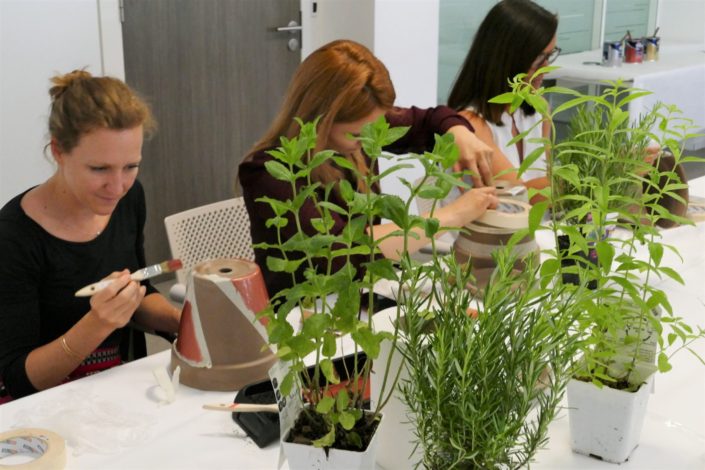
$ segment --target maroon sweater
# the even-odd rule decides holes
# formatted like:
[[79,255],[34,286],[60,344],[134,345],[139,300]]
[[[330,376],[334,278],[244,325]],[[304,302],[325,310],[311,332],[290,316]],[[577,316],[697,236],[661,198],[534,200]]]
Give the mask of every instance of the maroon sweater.
[[[266,221],[275,216],[268,204],[256,201],[259,197],[267,196],[274,199],[285,200],[293,197],[289,183],[278,180],[268,174],[264,164],[273,158],[264,151],[260,151],[239,165],[239,180],[243,188],[244,201],[250,217],[252,239],[254,243],[276,243],[277,237],[276,228],[266,228]],[[395,108],[386,114],[386,118],[392,127],[403,126],[411,126],[404,137],[384,149],[389,152],[401,154],[411,152],[421,152],[431,150],[434,145],[434,134],[444,134],[451,126],[462,125],[473,131],[471,125],[451,108],[441,106],[434,108],[424,109],[414,108]],[[260,267],[270,296],[294,284],[290,273],[272,272],[267,269],[266,259],[268,255],[281,257],[279,250],[267,250],[255,249],[255,260]],[[300,212],[304,231],[308,234],[315,234],[316,230],[310,224],[311,219],[320,217],[314,201],[305,202]],[[346,223],[337,213],[332,213],[335,222],[331,232],[336,235],[341,233]],[[281,230],[284,240],[291,238],[297,229],[290,218],[290,223]],[[370,258],[366,255],[351,256],[350,262],[359,270],[361,264]],[[345,207],[344,201],[334,192],[328,197],[332,203]],[[342,257],[333,261],[333,270],[337,272],[347,260]],[[303,275],[303,266],[296,274],[296,280],[301,279]]]

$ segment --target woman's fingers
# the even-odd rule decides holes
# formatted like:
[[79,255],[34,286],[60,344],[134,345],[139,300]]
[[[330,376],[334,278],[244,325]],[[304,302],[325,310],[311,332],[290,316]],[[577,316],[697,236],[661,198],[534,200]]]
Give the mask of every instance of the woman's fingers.
[[118,328],[124,326],[130,319],[144,297],[146,291],[145,287],[130,278],[128,271],[121,273],[104,289],[91,297],[91,312],[102,322],[114,328]]

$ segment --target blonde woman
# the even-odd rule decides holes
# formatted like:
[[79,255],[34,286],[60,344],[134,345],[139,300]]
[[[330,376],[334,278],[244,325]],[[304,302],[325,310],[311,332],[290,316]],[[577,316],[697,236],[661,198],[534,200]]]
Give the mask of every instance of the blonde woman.
[[[129,272],[145,266],[142,231],[145,221],[144,191],[137,180],[144,133],[152,130],[154,124],[149,108],[126,84],[114,78],[92,76],[83,70],[52,78],[48,147],[56,164],[56,171],[47,181],[16,196],[0,210],[0,250],[4,253],[0,271],[0,402],[21,397],[121,363],[119,346],[125,325],[132,319],[150,329],[173,332],[178,329],[180,313],[147,282],[141,284],[130,279]],[[89,299],[73,297],[77,289],[111,275],[115,281]]]

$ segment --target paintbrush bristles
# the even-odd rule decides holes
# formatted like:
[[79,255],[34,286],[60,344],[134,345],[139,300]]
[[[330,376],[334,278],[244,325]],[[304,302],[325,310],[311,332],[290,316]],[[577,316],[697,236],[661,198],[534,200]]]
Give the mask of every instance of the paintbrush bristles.
[[182,269],[183,265],[182,261],[179,259],[168,260],[161,263],[160,264],[163,273],[173,272],[177,270]]

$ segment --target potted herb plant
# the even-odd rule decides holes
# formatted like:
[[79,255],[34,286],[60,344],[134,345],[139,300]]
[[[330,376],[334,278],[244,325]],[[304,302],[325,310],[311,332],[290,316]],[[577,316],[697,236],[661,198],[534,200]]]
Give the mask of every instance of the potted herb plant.
[[459,265],[453,258],[437,259],[423,275],[426,283],[429,278],[434,280],[428,295],[414,295],[416,285],[412,282],[409,295],[404,298],[405,310],[419,313],[405,316],[398,348],[404,357],[408,376],[399,386],[415,427],[415,437],[422,454],[419,463],[425,468],[522,468],[529,464],[537,451],[546,444],[548,425],[555,415],[564,394],[577,341],[574,331],[577,309],[572,297],[546,283],[531,257],[526,258],[526,269],[520,272],[514,269],[515,258],[510,254],[510,247],[495,252],[496,268],[480,302],[476,302],[466,286],[470,279],[468,265]]
[[[528,101],[553,127],[552,139],[542,139],[543,147],[551,156],[548,167],[550,186],[541,193],[548,199],[540,205],[551,208],[550,224],[544,228],[552,232],[557,249],[549,250],[540,271],[546,275],[555,274],[555,288],[567,287],[565,274],[577,275],[578,285],[573,287],[583,311],[578,320],[581,341],[568,390],[572,444],[575,451],[613,462],[624,462],[637,445],[653,373],[670,370],[669,356],[705,335],[705,330],[688,325],[672,310],[667,293],[654,285],[655,280],[664,277],[683,283],[676,270],[662,263],[664,251],[676,249],[661,243],[657,225],[662,221],[689,223],[686,219],[665,209],[660,203],[667,197],[685,204],[680,192],[685,186],[673,168],[691,159],[683,155],[681,144],[690,137],[688,121],[683,119],[673,107],[658,104],[636,124],[629,122],[629,113],[624,109],[629,102],[649,92],[625,87],[621,82],[612,82],[600,96],[584,95],[573,90],[556,87],[534,89],[521,75],[512,82],[512,92],[497,97],[493,100],[514,107]],[[558,114],[584,106],[574,117],[572,134],[567,139],[556,142],[555,119]],[[662,166],[658,154],[656,162],[648,162],[644,149],[646,141],[653,141],[673,154],[673,166]],[[544,99],[547,94],[568,95],[568,100],[551,110]],[[529,156],[521,166],[520,173],[531,166],[534,156]],[[593,252],[593,262],[584,262],[584,256]],[[558,239],[562,234],[568,242],[561,245]],[[536,73],[548,73],[550,67]],[[565,260],[575,261],[569,267]]]
[[[408,215],[408,203],[395,196],[356,191],[347,180],[326,186],[312,182],[311,173],[319,165],[328,160],[364,179],[367,188],[375,187],[381,178],[407,165],[403,163],[393,166],[380,175],[370,172],[364,176],[346,159],[330,151],[314,152],[316,141],[316,123],[299,122],[300,134],[292,139],[281,138],[281,147],[269,153],[275,158],[266,164],[267,171],[276,178],[292,185],[292,199],[285,201],[263,198],[258,200],[269,204],[275,215],[267,224],[279,231],[290,222],[299,227],[295,235],[276,244],[258,244],[258,248],[275,249],[280,255],[267,257],[268,268],[273,271],[293,273],[303,264],[307,267],[304,279],[296,279],[293,286],[274,295],[270,307],[260,315],[266,320],[269,339],[286,368],[275,385],[280,395],[291,397],[299,406],[295,424],[282,441],[291,468],[368,468],[374,465],[375,432],[379,424],[384,397],[376,401],[381,405],[370,411],[368,393],[372,361],[378,360],[381,341],[395,339],[394,332],[375,331],[371,316],[366,316],[360,294],[367,296],[367,305],[373,305],[373,287],[381,278],[400,282],[403,277],[390,260],[378,256],[378,243],[368,231],[380,217],[396,222],[400,230],[390,235],[408,238],[413,227],[422,227],[427,235],[433,236],[439,229],[437,220]],[[376,166],[383,147],[403,136],[407,128],[390,128],[385,119],[381,118],[363,129],[359,139],[372,167]],[[311,222],[318,232],[309,236],[302,230],[299,209],[305,199],[314,199],[321,216]],[[369,256],[363,277],[349,262],[335,273],[331,268],[334,259],[355,255]],[[343,352],[352,356],[345,369],[346,383],[341,386],[341,378],[334,368],[334,358]],[[333,211],[349,221],[341,235],[331,234]],[[452,136],[437,137],[437,149],[454,148]],[[338,191],[346,203],[346,208],[329,202],[330,191]],[[341,351],[340,337],[350,337],[352,350]],[[340,457],[340,452],[347,452],[349,457]]]
[[[474,290],[467,287],[474,282],[470,263],[460,262],[454,255],[442,256],[432,247],[430,262],[423,264],[406,255],[399,262],[403,280],[397,294],[398,307],[379,312],[373,319],[378,330],[393,332],[395,341],[383,341],[381,347],[382,366],[376,365],[372,381],[373,397],[381,390],[394,390],[387,405],[377,462],[386,468],[403,468],[413,464],[431,468],[490,468],[496,465],[517,468],[529,463],[536,451],[546,443],[548,426],[564,393],[578,337],[573,330],[578,309],[572,297],[553,289],[534,267],[532,256],[526,257],[526,270],[516,271],[516,257],[512,256],[513,245],[522,240],[529,230],[518,230],[506,247],[496,252],[496,268],[480,302],[476,301]],[[414,185],[407,185],[413,198],[419,195],[431,201],[431,212],[458,179],[443,177],[444,164],[429,165],[427,161],[453,163],[441,147],[439,154],[420,157],[426,172]],[[538,226],[543,212],[532,210],[527,225]]]

